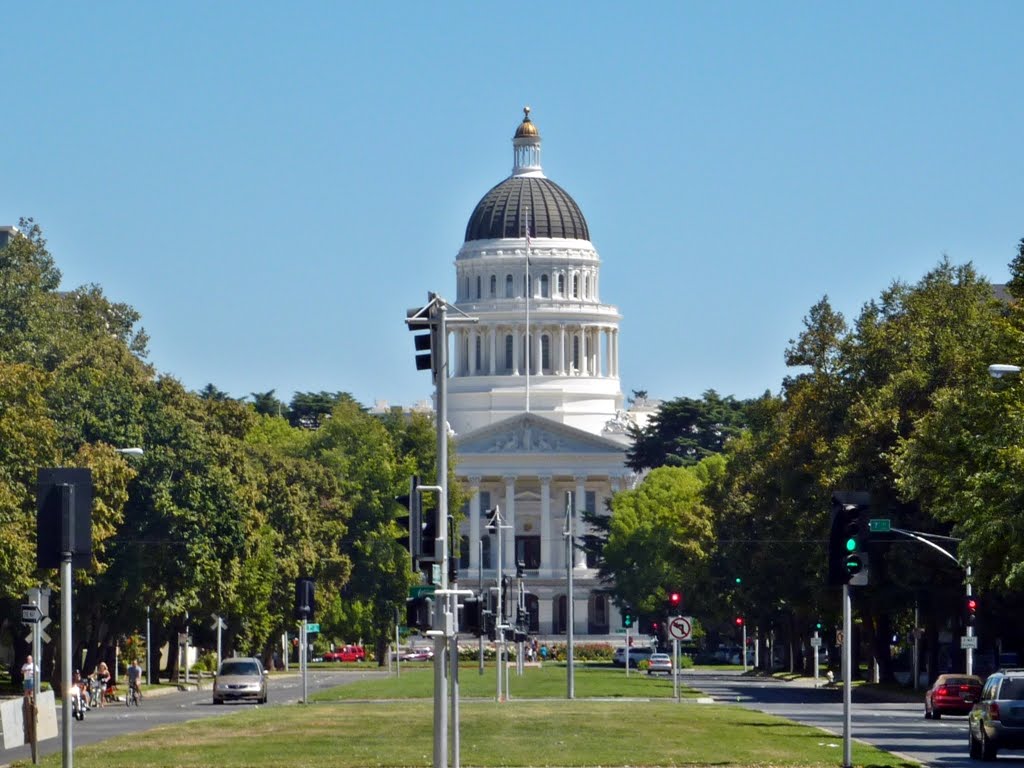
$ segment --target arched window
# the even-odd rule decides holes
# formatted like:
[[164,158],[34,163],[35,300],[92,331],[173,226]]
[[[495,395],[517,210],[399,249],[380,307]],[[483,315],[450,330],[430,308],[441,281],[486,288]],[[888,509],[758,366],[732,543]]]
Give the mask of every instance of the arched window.
[[476,298],[479,299],[482,297],[482,277],[478,275],[476,279]]
[[580,346],[578,337],[574,337],[572,344],[572,364],[576,372],[580,373]]
[[506,335],[505,340],[505,370],[509,371],[513,370],[513,335]]
[[478,373],[483,368],[482,347],[482,337],[477,334],[475,341],[475,368],[473,373]]
[[584,276],[584,298],[590,298],[591,294],[591,280],[589,275]]
[[557,285],[556,292],[559,296],[565,296],[565,277],[564,273],[558,273],[556,285]]
[[599,595],[592,596],[589,606],[588,627],[588,632],[592,634],[606,634],[609,630],[609,618],[608,599],[607,595]]
[[469,292],[469,276],[465,276],[463,283],[463,298],[469,299]]
[[490,298],[496,298],[497,289],[496,286],[496,279],[497,281],[496,275],[490,275]]
[[549,298],[549,277],[547,274],[543,274],[540,279],[540,294],[542,298]]
[[574,273],[571,277],[572,290],[572,294],[573,298],[579,298],[579,275]]
[[551,345],[551,340],[549,335],[546,334],[541,337],[541,373],[551,373],[551,353],[550,349]]
[[506,275],[505,286],[505,298],[513,298],[513,278],[511,274]]

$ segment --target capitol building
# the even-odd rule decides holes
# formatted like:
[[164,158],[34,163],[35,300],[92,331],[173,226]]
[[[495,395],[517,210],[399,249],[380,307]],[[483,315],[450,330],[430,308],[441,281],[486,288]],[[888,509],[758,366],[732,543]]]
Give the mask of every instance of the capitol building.
[[[630,423],[644,424],[650,409],[625,410],[619,370],[619,311],[601,298],[600,259],[581,209],[568,193],[545,175],[541,163],[541,135],[527,107],[512,139],[512,174],[487,192],[472,211],[455,261],[456,309],[479,320],[474,324],[451,325],[447,415],[457,445],[456,479],[470,495],[461,529],[460,582],[473,586],[481,570],[486,583],[494,583],[499,556],[505,573],[513,575],[521,563],[531,634],[552,635],[566,632],[567,611],[566,509],[571,494],[579,509],[606,512],[610,495],[632,487],[637,479],[625,463]],[[569,556],[573,570],[574,632],[577,636],[609,634],[621,625],[619,612],[602,590],[594,563],[578,545]],[[499,507],[504,522],[502,554],[498,552],[495,534],[488,529],[488,510]],[[573,534],[577,543],[588,533],[587,525],[577,514]]]

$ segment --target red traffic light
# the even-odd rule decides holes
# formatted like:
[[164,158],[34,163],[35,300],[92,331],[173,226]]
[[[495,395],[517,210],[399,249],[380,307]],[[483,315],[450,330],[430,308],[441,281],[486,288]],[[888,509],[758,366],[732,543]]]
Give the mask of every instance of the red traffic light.
[[976,612],[977,608],[977,601],[972,597],[967,599],[966,604],[968,612],[972,614]]
[[669,605],[674,608],[678,607],[681,604],[682,596],[680,592],[674,592],[669,593]]
[[737,616],[734,620],[735,625],[738,627],[742,627],[744,624],[744,618],[741,616]]

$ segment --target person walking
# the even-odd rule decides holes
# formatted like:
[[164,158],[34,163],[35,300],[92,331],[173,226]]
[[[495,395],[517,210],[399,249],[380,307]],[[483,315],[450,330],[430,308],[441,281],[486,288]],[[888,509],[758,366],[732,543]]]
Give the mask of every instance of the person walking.
[[34,662],[32,655],[27,655],[25,662],[21,668],[21,672],[23,679],[23,692],[25,696],[34,696],[35,686],[35,679],[38,672],[38,667]]
[[141,687],[142,669],[137,660],[134,660],[127,670],[129,693],[126,701],[130,704],[134,701],[136,704],[142,700]]

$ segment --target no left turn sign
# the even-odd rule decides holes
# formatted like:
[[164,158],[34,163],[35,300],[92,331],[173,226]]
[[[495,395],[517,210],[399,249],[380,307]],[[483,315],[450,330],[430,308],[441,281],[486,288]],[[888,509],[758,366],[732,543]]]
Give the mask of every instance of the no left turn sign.
[[692,617],[674,617],[669,621],[668,628],[669,636],[677,640],[689,640],[692,636]]

